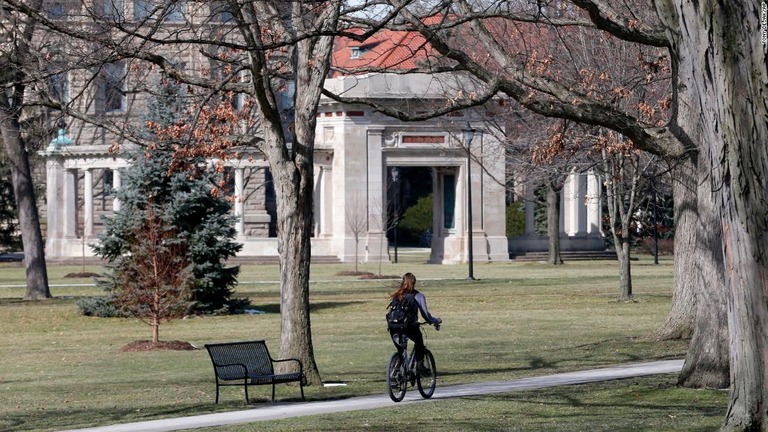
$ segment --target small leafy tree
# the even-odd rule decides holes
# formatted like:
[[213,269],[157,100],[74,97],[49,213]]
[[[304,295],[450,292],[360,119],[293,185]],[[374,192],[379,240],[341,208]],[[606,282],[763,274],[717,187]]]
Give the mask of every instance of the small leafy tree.
[[525,225],[525,217],[524,202],[520,200],[509,204],[506,208],[506,235],[511,236],[519,236],[524,233]]
[[121,258],[115,270],[120,283],[115,286],[112,292],[117,307],[128,312],[151,326],[153,343],[159,343],[159,328],[161,323],[184,316],[188,310],[190,289],[194,281],[188,243],[184,241],[177,228],[173,227],[169,221],[154,214],[151,198],[143,219],[137,219],[132,231],[132,253]]
[[433,227],[433,194],[419,198],[416,203],[405,211],[399,225],[400,229],[407,232],[408,235],[414,238],[420,238]]

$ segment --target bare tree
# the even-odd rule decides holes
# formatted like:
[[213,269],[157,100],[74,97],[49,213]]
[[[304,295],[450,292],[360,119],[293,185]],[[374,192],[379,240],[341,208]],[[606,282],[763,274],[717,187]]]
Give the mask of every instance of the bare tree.
[[355,243],[355,268],[354,272],[358,274],[359,254],[359,244],[362,237],[367,231],[368,227],[368,214],[365,203],[359,196],[355,196],[351,205],[345,208],[345,220],[349,231],[353,236]]
[[[24,264],[26,268],[26,289],[25,300],[45,299],[51,297],[44,254],[44,246],[28,151],[38,146],[30,129],[36,113],[32,105],[26,99],[30,90],[29,85],[32,80],[32,72],[47,68],[38,54],[45,48],[37,45],[34,38],[38,22],[34,17],[18,13],[4,7],[0,11],[0,85],[2,89],[0,96],[0,131],[6,156],[9,163],[24,252]],[[42,0],[32,2],[29,7],[39,11],[42,5]]]
[[188,293],[193,282],[192,264],[189,258],[188,246],[184,241],[179,241],[178,230],[171,226],[153,211],[154,204],[150,198],[146,211],[144,220],[136,224],[130,239],[131,252],[118,263],[120,281],[112,292],[116,306],[127,311],[150,326],[152,331],[152,343],[159,343],[159,330],[162,323],[185,316],[189,308]]
[[[310,240],[312,211],[313,167],[316,116],[320,96],[330,65],[333,36],[337,32],[342,3],[338,1],[319,3],[287,2],[260,2],[166,3],[134,12],[133,17],[126,17],[125,11],[95,8],[91,2],[75,2],[67,11],[72,19],[49,20],[24,2],[11,0],[8,5],[45,24],[49,31],[77,41],[69,46],[69,63],[78,67],[79,81],[85,84],[68,105],[56,105],[69,116],[87,124],[96,124],[114,144],[128,140],[143,143],[135,125],[135,110],[140,110],[142,98],[153,91],[154,83],[161,76],[187,86],[189,97],[197,101],[196,121],[209,127],[207,136],[188,134],[188,145],[179,147],[180,164],[189,153],[217,158],[233,157],[237,146],[255,147],[267,161],[274,180],[277,210],[277,230],[281,272],[281,356],[302,359],[310,383],[321,383],[312,345],[309,306]],[[92,98],[88,89],[109,79],[104,73],[118,65],[127,77],[120,91],[127,107],[120,115],[106,116],[98,108],[105,102]],[[236,111],[214,102],[234,93],[247,99]],[[184,53],[198,53],[201,57],[188,64],[183,58]],[[175,25],[162,25],[170,20]]]
[[631,144],[617,140],[611,132],[599,137],[601,148],[600,172],[605,190],[606,199],[610,222],[610,229],[616,249],[620,268],[620,300],[626,301],[632,299],[631,261],[630,256],[633,217],[639,203],[638,192],[642,187],[646,169],[652,162],[639,151],[634,149]]
[[[765,332],[768,310],[764,288],[768,266],[765,251],[766,214],[766,177],[750,174],[764,172],[768,166],[766,148],[757,144],[767,140],[765,83],[768,79],[764,48],[758,36],[760,8],[756,3],[738,4],[654,2],[655,10],[636,4],[613,5],[603,1],[573,0],[574,16],[562,16],[539,7],[535,11],[513,10],[507,4],[483,5],[482,11],[460,0],[437,6],[455,13],[473,30],[472,39],[478,41],[496,64],[504,64],[504,76],[495,67],[488,67],[448,37],[450,26],[429,25],[416,15],[408,18],[408,24],[423,34],[439,52],[487,84],[491,91],[502,91],[537,113],[603,126],[625,136],[642,149],[680,160],[677,177],[683,179],[686,190],[675,188],[678,206],[696,202],[697,219],[678,219],[679,223],[701,224],[707,235],[693,226],[677,227],[685,241],[675,245],[679,275],[674,290],[691,289],[690,283],[703,282],[702,277],[711,273],[727,275],[723,282],[718,278],[701,283],[694,310],[696,314],[695,329],[686,363],[699,365],[697,384],[707,381],[719,387],[727,374],[721,342],[711,336],[721,334],[723,319],[701,320],[704,315],[720,317],[725,311],[719,310],[720,304],[698,301],[721,297],[727,292],[731,367],[731,395],[724,430],[762,430],[768,422],[762,403],[768,393]],[[559,81],[556,77],[532,73],[520,60],[510,56],[498,45],[498,38],[479,17],[488,13],[510,22],[545,22],[551,26],[592,26],[630,44],[657,47],[670,59],[672,78],[671,119],[661,124],[649,124],[609,103]],[[695,235],[708,245],[722,245],[720,257],[687,240]],[[704,214],[714,199],[715,221]],[[700,266],[685,266],[687,259],[697,259]],[[689,179],[712,187],[691,186]],[[699,313],[712,307],[711,314]],[[464,45],[470,38],[461,38]]]

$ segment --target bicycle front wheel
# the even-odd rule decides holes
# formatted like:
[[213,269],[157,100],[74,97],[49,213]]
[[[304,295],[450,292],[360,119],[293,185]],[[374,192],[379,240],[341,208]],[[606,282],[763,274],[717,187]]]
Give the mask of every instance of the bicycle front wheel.
[[397,353],[393,353],[389,360],[387,367],[387,378],[386,378],[389,396],[395,402],[400,402],[405,396],[407,385],[407,378],[405,374],[404,361],[403,357]]
[[419,367],[417,373],[417,383],[419,392],[423,398],[427,399],[431,397],[434,393],[436,385],[436,367],[434,358],[431,352],[427,350],[424,354],[423,362],[423,366]]

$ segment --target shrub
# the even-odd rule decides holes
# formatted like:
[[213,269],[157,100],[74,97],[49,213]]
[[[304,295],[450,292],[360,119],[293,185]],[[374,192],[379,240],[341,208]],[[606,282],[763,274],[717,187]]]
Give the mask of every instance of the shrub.
[[400,229],[402,237],[414,241],[419,241],[426,233],[431,232],[433,224],[433,194],[418,199],[416,203],[405,211],[398,225],[398,229]]
[[90,297],[79,299],[76,304],[82,315],[106,318],[121,317],[127,317],[131,315],[128,312],[117,308],[115,305],[114,298],[110,296],[102,296],[98,297]]
[[506,208],[506,236],[519,236],[523,234],[525,229],[525,210],[523,201],[517,201],[510,204]]

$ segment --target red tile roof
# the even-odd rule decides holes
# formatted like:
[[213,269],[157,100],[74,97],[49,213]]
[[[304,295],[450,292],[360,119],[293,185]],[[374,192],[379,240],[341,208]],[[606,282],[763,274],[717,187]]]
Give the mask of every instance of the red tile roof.
[[[381,69],[396,70],[402,71],[414,69],[432,53],[432,49],[420,33],[413,31],[404,31],[382,30],[362,43],[349,38],[337,38],[335,50],[332,55],[332,65],[334,69],[330,75],[335,77],[343,75],[370,72]],[[352,54],[358,50],[356,57]]]

